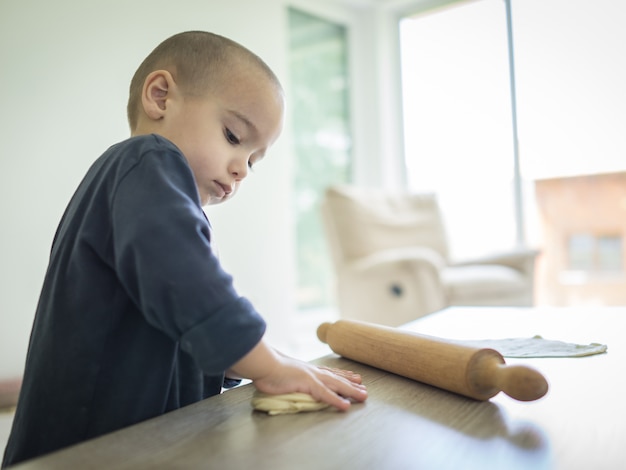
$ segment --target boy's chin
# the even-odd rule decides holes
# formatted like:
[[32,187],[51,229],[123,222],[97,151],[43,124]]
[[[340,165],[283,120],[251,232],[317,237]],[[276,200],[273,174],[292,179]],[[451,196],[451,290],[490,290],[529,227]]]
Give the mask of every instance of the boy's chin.
[[208,201],[203,201],[203,207],[207,206],[211,206],[223,203],[230,200],[235,195],[232,193],[228,194],[221,197],[212,196],[208,198]]

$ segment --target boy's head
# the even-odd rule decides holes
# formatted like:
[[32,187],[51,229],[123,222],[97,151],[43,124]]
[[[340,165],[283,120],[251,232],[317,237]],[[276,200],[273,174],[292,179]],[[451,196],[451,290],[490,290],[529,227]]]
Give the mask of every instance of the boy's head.
[[143,61],[132,79],[127,112],[132,135],[155,133],[167,138],[180,148],[187,159],[194,174],[203,205],[220,202],[232,197],[250,167],[264,156],[266,150],[277,138],[282,128],[284,101],[281,85],[271,69],[257,56],[242,46],[224,37],[206,32],[195,31],[177,34],[164,41]]

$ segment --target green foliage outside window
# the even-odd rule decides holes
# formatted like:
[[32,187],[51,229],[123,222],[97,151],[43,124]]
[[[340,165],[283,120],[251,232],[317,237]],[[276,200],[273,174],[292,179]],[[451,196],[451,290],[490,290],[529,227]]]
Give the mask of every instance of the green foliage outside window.
[[319,203],[326,187],[335,183],[348,182],[350,171],[351,147],[347,62],[347,36],[345,26],[293,9],[289,9],[290,54],[290,86],[289,93],[290,113],[294,137],[295,171],[295,189],[294,208],[296,217],[297,261],[297,300],[299,309],[325,307],[333,302],[332,267],[320,217]]

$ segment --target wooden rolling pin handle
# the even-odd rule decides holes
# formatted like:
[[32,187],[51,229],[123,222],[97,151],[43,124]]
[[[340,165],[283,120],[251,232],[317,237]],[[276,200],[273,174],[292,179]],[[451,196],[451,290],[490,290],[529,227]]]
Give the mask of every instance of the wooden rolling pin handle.
[[513,365],[509,366],[501,365],[497,367],[499,372],[492,375],[496,382],[495,386],[506,394],[515,399],[522,401],[531,401],[536,400],[544,396],[548,390],[548,384],[543,375],[534,369],[527,366],[519,365]]
[[468,384],[474,395],[480,399],[487,399],[501,391],[513,398],[522,401],[533,401],[542,397],[548,392],[548,384],[543,375],[534,369],[523,365],[506,365],[500,353],[492,349],[485,348],[477,351],[468,365],[467,372]]

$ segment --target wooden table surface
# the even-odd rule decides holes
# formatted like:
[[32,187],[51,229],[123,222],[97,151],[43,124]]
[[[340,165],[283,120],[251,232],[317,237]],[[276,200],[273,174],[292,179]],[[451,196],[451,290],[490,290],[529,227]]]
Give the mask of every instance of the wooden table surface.
[[626,333],[626,308],[542,309],[457,307],[444,310],[409,324],[406,328],[432,335],[458,339],[487,339],[541,335],[546,338],[586,344],[596,342],[608,344],[608,353],[584,358],[534,359],[507,359],[508,364],[525,363],[541,371],[549,381],[550,389],[546,396],[535,402],[518,402],[501,393],[487,402],[479,402],[466,398],[332,355],[319,359],[317,363],[348,369],[361,373],[370,393],[367,403],[353,405],[348,412],[327,411],[271,417],[250,408],[252,385],[246,385],[160,417],[25,463],[14,468],[27,469],[198,468],[243,469],[487,469],[509,470],[520,469],[606,470],[626,468],[626,347],[622,336]]

